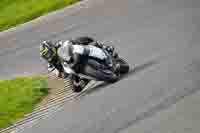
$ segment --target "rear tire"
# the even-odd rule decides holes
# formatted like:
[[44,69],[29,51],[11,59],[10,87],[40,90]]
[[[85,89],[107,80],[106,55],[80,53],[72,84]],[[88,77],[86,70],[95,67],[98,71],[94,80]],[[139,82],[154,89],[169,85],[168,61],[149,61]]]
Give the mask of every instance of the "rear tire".
[[117,58],[116,61],[116,62],[120,64],[120,72],[121,74],[125,74],[128,73],[130,68],[128,64],[125,60],[121,58]]

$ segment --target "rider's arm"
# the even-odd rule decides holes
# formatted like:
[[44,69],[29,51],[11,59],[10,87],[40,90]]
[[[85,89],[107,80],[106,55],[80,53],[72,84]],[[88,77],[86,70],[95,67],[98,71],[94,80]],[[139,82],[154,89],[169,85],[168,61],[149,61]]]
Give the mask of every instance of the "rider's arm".
[[[80,61],[80,56],[82,56],[78,54],[74,54],[71,58],[70,61],[67,61],[63,60],[64,69],[66,73],[65,75],[65,79],[67,76],[69,78],[77,81],[79,78],[75,75],[77,74],[74,75],[73,73],[77,73],[78,69],[77,71],[77,67]],[[68,69],[69,66],[70,69]]]
[[73,45],[72,49],[71,50],[71,58],[69,64],[70,62],[70,67],[73,68],[75,67],[81,62],[81,58],[87,56],[89,52],[87,48],[83,46],[77,45]]
[[81,55],[77,53],[74,53],[72,56],[72,58],[70,62],[70,67],[74,69],[75,69],[75,67],[79,64],[81,59]]

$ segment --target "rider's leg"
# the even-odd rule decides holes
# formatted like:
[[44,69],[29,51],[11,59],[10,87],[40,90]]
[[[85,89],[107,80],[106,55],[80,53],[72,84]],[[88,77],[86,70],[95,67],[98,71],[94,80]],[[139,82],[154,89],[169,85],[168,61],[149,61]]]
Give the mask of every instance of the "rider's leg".
[[106,69],[107,67],[106,66],[101,64],[101,63],[98,62],[93,59],[88,59],[87,63],[93,67],[93,68],[97,70],[100,69]]

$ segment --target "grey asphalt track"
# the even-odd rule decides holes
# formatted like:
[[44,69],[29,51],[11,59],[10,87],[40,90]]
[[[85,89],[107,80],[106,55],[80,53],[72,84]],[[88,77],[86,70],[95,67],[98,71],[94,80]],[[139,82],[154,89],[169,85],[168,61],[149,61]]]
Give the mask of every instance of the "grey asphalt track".
[[43,66],[44,62],[39,59],[38,47],[41,40],[48,39],[56,40],[69,38],[82,35],[87,35],[92,36],[99,40],[115,45],[121,56],[125,58],[135,69],[130,71],[130,73],[120,81],[114,84],[97,87],[87,91],[86,95],[82,97],[78,101],[66,103],[63,109],[59,111],[52,117],[42,120],[38,124],[24,130],[24,133],[123,133],[132,132],[143,133],[199,133],[200,129],[198,125],[200,121],[199,115],[200,111],[199,105],[200,105],[199,91],[200,87],[200,37],[200,4],[199,0],[90,0],[85,3],[81,4],[81,8],[73,8],[69,10],[60,11],[60,13],[51,15],[19,30],[6,33],[0,35],[1,44],[0,56],[1,64],[0,62],[1,73],[0,78],[9,78],[25,71],[28,73],[39,73],[45,69]]

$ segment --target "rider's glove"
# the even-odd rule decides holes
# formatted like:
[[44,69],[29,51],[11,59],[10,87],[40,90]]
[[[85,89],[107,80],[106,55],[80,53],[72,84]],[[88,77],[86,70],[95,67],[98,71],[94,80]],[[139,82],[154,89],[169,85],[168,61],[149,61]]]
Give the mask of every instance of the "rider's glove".
[[47,65],[48,69],[47,67],[48,72],[52,72],[55,68],[53,64],[48,63],[48,67]]

